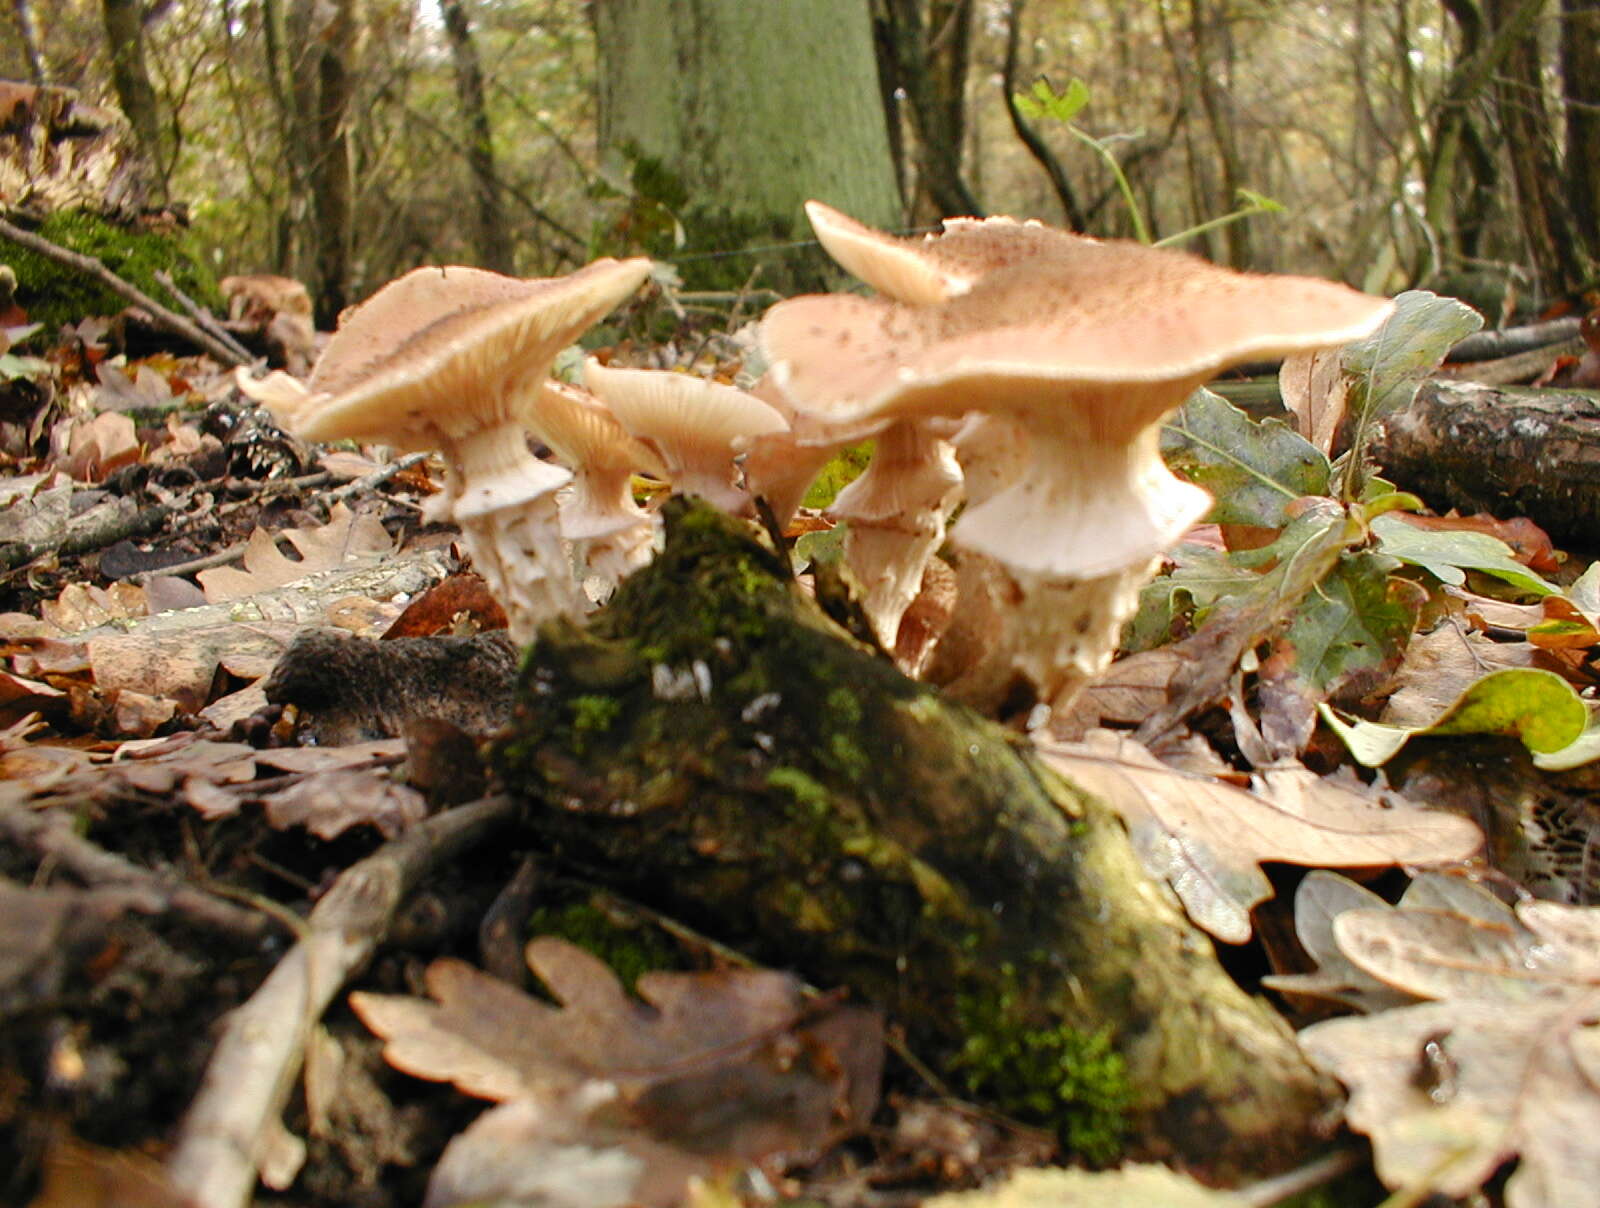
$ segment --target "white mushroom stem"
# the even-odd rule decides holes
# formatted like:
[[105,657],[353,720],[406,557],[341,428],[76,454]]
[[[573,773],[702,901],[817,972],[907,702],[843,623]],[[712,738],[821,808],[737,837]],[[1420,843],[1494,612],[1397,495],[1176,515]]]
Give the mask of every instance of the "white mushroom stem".
[[891,652],[895,649],[901,618],[920,590],[925,566],[944,540],[946,521],[959,497],[963,477],[949,442],[934,434],[924,422],[901,420],[889,425],[877,438],[873,455],[864,473],[840,492],[829,513],[850,526],[845,543],[845,560],[864,590],[863,608],[882,647]]
[[1104,436],[1067,423],[1057,414],[1054,423],[1023,421],[1032,462],[1019,481],[964,512],[950,534],[957,545],[991,556],[1016,573],[1040,579],[1087,579],[1146,564],[1169,547],[1210,508],[1210,498],[1203,490],[1172,475],[1159,454],[1159,423],[1152,423],[1132,438]]
[[637,505],[633,497],[631,472],[625,469],[604,471],[581,468],[560,500],[561,534],[572,544],[573,556],[583,577],[601,580],[600,598],[608,597],[623,578],[652,561],[659,517]]
[[445,444],[447,467],[446,495],[437,511],[461,527],[463,545],[506,613],[511,636],[519,645],[531,640],[540,622],[558,615],[579,616],[582,600],[560,535],[556,490],[571,480],[570,472],[532,456],[520,426],[509,421]]

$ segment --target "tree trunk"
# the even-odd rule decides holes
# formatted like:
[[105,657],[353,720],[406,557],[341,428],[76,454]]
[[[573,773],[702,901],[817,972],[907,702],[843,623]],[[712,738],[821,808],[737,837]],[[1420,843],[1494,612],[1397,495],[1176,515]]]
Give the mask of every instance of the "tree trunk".
[[120,106],[132,127],[144,158],[155,169],[153,185],[158,201],[165,199],[167,167],[162,151],[158,105],[145,60],[141,0],[102,0],[102,13],[110,54],[113,83]]
[[318,104],[316,111],[317,152],[316,171],[312,179],[313,199],[317,217],[317,297],[319,320],[330,328],[340,312],[351,302],[353,225],[353,167],[350,128],[357,25],[356,0],[337,0],[316,54]]
[[18,38],[28,64],[30,81],[37,86],[45,86],[50,82],[46,65],[39,48],[29,0],[12,0],[12,12]]
[[666,549],[583,628],[563,621],[545,626],[526,656],[512,726],[495,751],[504,781],[530,805],[530,824],[561,857],[719,938],[826,985],[848,985],[889,1012],[921,1055],[966,1090],[1058,1130],[1069,1148],[1105,1162],[1119,1151],[1170,1156],[1221,1180],[1303,1159],[1331,1087],[1307,1067],[1282,1019],[1236,987],[1166,890],[1144,877],[1118,818],[1035,763],[1017,737],[899,674],[890,661],[849,637],[794,585],[788,566],[739,524],[698,504],[668,503]]
[[[1232,209],[1247,180],[1231,91],[1235,53],[1231,12],[1225,0],[1208,11],[1204,0],[1190,0],[1192,43],[1199,97],[1215,147],[1221,171],[1221,194],[1213,200],[1212,213],[1198,215],[1198,222],[1222,215]],[[1236,268],[1248,268],[1254,256],[1249,222],[1231,222],[1218,231],[1226,249],[1225,259],[1212,256]]]
[[[1566,126],[1566,142],[1563,181],[1575,231],[1588,236],[1591,274],[1598,270],[1595,261],[1600,259],[1600,5],[1593,0],[1562,0],[1560,59]],[[1588,283],[1600,288],[1600,281],[1591,277]]]
[[1385,420],[1385,434],[1372,453],[1387,476],[1416,492],[1438,510],[1454,507],[1467,513],[1485,511],[1502,518],[1525,515],[1546,530],[1556,542],[1591,549],[1600,526],[1600,395],[1591,392],[1487,386],[1476,382],[1426,381],[1411,406]]
[[467,156],[476,198],[475,250],[481,266],[505,274],[515,272],[514,253],[503,211],[481,66],[463,0],[439,0],[452,55],[458,102],[468,129]]
[[1537,280],[1551,296],[1577,293],[1595,271],[1595,236],[1578,229],[1567,209],[1559,145],[1543,82],[1543,63],[1536,28],[1541,6],[1529,6],[1513,0],[1486,0],[1485,9],[1493,28],[1509,37],[1510,45],[1495,90],[1499,127],[1512,168],[1516,189],[1516,211]]
[[925,226],[951,215],[977,215],[981,211],[962,174],[962,153],[965,141],[966,87],[973,8],[972,0],[883,0],[895,85],[904,91],[913,129],[916,166],[916,186],[909,203],[909,221],[915,226]]
[[[602,147],[631,161],[634,187],[643,199],[667,207],[681,223],[687,240],[683,249],[647,248],[669,256],[677,249],[686,281],[701,286],[736,286],[746,282],[757,262],[752,255],[727,255],[742,249],[809,238],[801,204],[810,197],[822,200],[873,226],[898,227],[900,211],[877,81],[867,0],[785,0],[780,4],[752,4],[745,0],[596,0],[593,7],[599,54],[600,134]],[[819,283],[829,271],[820,250],[785,249],[762,257],[763,283],[785,290]]]

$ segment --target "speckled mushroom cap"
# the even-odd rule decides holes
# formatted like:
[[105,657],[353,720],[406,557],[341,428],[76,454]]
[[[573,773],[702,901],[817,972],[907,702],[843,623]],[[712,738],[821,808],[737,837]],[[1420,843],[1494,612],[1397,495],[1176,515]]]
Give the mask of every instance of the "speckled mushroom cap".
[[504,422],[522,422],[555,355],[639,287],[649,275],[650,261],[639,258],[622,261],[603,258],[564,278],[519,279],[465,266],[417,269],[383,287],[369,299],[346,312],[308,380],[309,396],[289,417],[299,436],[315,440],[356,438],[408,449],[430,448]]
[[1153,416],[1118,416],[1117,387],[1203,379],[1234,363],[1341,344],[1371,333],[1392,310],[1393,303],[1331,282],[1301,277],[1246,274],[1222,269],[1185,253],[1065,236],[1050,260],[998,270],[942,304],[924,306],[844,295],[810,295],[779,302],[762,319],[761,340],[781,388],[797,405],[824,404],[843,422],[878,415],[959,414],[970,410],[1023,411],[1108,395],[1094,410],[1097,428],[1139,428]]
[[813,201],[806,203],[806,212],[822,246],[837,263],[884,295],[903,302],[926,306],[968,291],[978,280],[995,271],[1033,262],[1076,237],[1033,220],[1021,221],[1008,217],[944,219],[942,232],[917,239],[896,237],[875,230],[822,203]]

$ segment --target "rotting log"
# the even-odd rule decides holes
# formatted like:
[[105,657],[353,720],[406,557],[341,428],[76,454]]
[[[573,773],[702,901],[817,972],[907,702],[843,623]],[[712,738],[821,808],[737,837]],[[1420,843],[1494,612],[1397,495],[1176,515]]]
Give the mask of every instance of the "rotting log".
[[1142,874],[1118,818],[1041,767],[1017,738],[897,672],[890,661],[850,637],[794,585],[785,562],[737,523],[703,507],[668,504],[666,550],[587,624],[548,622],[526,654],[510,729],[494,750],[506,786],[528,803],[530,824],[558,854],[631,894],[757,956],[827,986],[847,984],[903,1024],[916,1051],[956,1085],[1015,1114],[1056,1126],[1069,1148],[1103,1162],[1122,1152],[1175,1159],[1220,1182],[1303,1160],[1334,1090],[1305,1064],[1281,1018],[1237,988],[1167,890]]
[[1426,381],[1410,406],[1385,420],[1385,431],[1372,453],[1387,477],[1420,495],[1434,508],[1490,513],[1503,519],[1523,514],[1541,525],[1557,543],[1593,550],[1600,527],[1600,395],[1590,391],[1486,386],[1476,382]]

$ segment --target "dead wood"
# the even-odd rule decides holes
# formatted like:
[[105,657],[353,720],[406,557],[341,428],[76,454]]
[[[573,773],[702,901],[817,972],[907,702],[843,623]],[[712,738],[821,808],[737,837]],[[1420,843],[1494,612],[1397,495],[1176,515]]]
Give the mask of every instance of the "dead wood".
[[142,211],[151,194],[153,175],[140,153],[126,118],[114,109],[86,104],[73,89],[0,81],[0,196],[20,210],[42,215],[66,209],[85,208],[125,221]]
[[1593,550],[1600,523],[1600,394],[1585,391],[1489,386],[1471,382],[1426,381],[1410,407],[1388,418],[1373,454],[1387,477],[1418,493],[1435,508],[1488,513],[1504,518],[1524,514],[1545,529],[1556,542]]
[[888,659],[851,639],[794,586],[785,562],[726,517],[673,500],[664,554],[630,579],[585,629],[564,621],[547,624],[527,654],[512,727],[495,756],[511,792],[534,805],[532,826],[562,857],[602,873],[623,892],[778,966],[797,968],[818,984],[847,984],[888,1011],[941,1076],[1012,1111],[1055,1125],[1070,1148],[1105,1158],[1125,1139],[1136,1153],[1173,1156],[1218,1178],[1285,1167],[1305,1157],[1332,1088],[1305,1064],[1284,1021],[1236,987],[1166,890],[1141,872],[1120,821],[1103,805],[1049,774],[1014,736],[898,673]]
[[1573,316],[1499,330],[1482,330],[1467,336],[1453,346],[1447,358],[1450,363],[1496,360],[1525,352],[1534,351],[1570,340],[1578,334],[1580,318]]

